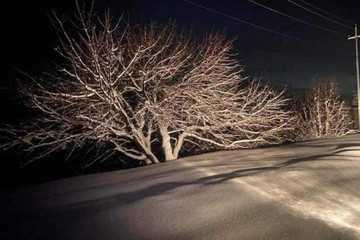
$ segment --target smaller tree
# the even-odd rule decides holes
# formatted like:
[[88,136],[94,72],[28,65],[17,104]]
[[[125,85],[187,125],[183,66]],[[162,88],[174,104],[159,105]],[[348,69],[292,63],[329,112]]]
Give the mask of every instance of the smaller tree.
[[297,136],[303,139],[306,138],[318,138],[328,136],[340,136],[348,134],[350,131],[352,122],[351,119],[349,109],[339,95],[337,84],[336,82],[317,82],[311,90],[305,97],[305,100],[299,104],[295,112],[296,116],[296,120],[295,125]]

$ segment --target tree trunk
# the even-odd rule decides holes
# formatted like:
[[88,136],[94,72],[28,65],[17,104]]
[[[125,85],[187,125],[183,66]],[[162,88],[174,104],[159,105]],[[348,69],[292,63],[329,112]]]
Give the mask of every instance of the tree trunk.
[[179,135],[177,141],[175,148],[174,146],[173,155],[176,160],[177,159],[179,155],[181,149],[184,142],[184,140],[186,135],[187,134],[183,133]]
[[153,154],[151,150],[146,150],[145,153],[149,161],[150,159],[150,162],[147,161],[146,163],[149,164],[159,163],[160,162],[157,157]]
[[141,148],[143,152],[146,156],[147,158],[145,161],[147,165],[152,164],[158,163],[160,162],[151,149],[151,144],[148,146],[146,139],[143,135],[142,133],[136,132],[135,137],[135,142],[139,148]]
[[176,158],[173,153],[173,149],[172,148],[170,136],[168,132],[167,126],[161,125],[159,127],[161,136],[162,138],[162,146],[163,152],[165,156],[165,161],[175,160]]

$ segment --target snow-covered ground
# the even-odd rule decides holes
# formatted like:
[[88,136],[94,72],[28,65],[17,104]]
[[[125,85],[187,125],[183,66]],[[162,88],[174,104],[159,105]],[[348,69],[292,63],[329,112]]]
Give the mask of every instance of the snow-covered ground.
[[360,239],[360,135],[352,135],[339,138],[325,139],[252,150],[230,151],[212,153],[195,156],[163,164],[135,169],[83,176],[52,182],[21,190],[2,196],[0,208],[4,222],[0,228],[0,239],[277,239]]

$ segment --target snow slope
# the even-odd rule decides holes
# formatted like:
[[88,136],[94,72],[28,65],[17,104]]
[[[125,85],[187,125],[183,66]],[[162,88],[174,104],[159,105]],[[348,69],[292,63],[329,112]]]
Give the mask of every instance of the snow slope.
[[360,135],[353,135],[345,137],[325,139],[252,150],[228,151],[199,155],[163,164],[134,169],[78,177],[52,182],[2,195],[0,208],[3,222],[0,226],[0,239],[360,239]]

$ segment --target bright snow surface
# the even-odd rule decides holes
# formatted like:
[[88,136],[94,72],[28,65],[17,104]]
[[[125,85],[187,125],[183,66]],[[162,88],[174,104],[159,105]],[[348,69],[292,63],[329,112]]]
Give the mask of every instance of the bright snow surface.
[[360,135],[350,135],[339,138],[331,138],[250,150],[228,151],[204,154],[166,163],[141,168],[89,175],[52,182],[3,194],[0,208],[3,222],[0,226],[0,239],[195,239],[353,239],[360,239]]

